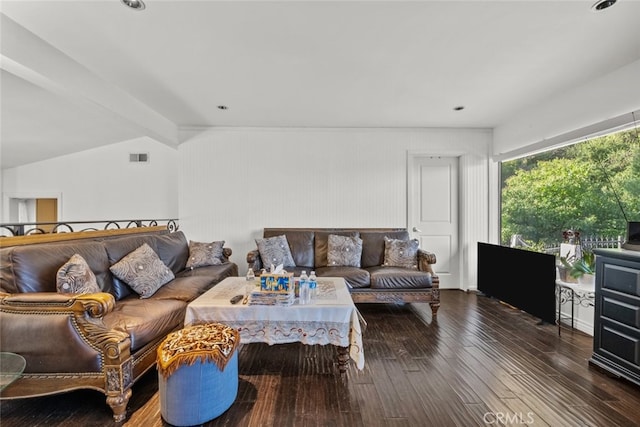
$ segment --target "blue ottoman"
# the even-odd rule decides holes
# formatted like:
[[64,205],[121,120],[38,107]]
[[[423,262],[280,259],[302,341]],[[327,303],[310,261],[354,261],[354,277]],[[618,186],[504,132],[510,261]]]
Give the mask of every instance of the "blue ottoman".
[[210,323],[185,328],[168,335],[158,348],[158,372],[160,405],[162,418],[168,423],[177,426],[191,426],[205,423],[219,416],[231,406],[237,396],[238,386],[238,366],[236,349],[240,340],[238,331],[220,323]]

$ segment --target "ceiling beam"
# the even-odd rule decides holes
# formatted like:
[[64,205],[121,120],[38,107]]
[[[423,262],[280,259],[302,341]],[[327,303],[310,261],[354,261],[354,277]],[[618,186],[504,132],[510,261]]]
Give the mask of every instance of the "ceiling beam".
[[119,87],[106,81],[76,61],[3,14],[0,14],[0,27],[2,42],[0,46],[0,68],[41,88],[62,97],[83,109],[88,109],[96,114],[107,115],[115,119],[125,127],[173,147],[178,145],[178,126]]

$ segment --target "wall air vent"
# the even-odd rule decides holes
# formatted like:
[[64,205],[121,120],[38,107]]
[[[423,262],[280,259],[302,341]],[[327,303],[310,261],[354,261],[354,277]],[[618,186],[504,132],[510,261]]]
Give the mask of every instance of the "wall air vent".
[[149,162],[149,154],[147,153],[130,153],[129,156],[129,162],[134,163],[145,163]]

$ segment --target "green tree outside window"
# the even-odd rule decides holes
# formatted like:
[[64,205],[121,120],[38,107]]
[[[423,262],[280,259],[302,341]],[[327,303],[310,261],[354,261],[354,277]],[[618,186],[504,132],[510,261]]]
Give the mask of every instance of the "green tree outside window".
[[546,246],[557,245],[562,239],[562,230],[579,230],[582,236],[604,236],[611,237],[624,236],[626,232],[626,220],[619,206],[618,198],[629,220],[640,221],[640,142],[636,129],[631,129],[531,156],[502,163],[501,222],[501,240],[503,245],[508,245],[512,235],[518,234],[535,249],[540,250]]

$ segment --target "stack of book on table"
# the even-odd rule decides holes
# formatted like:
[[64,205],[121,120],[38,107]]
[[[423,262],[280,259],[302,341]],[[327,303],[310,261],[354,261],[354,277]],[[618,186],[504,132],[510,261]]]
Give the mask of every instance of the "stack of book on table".
[[293,291],[289,292],[273,291],[267,291],[257,290],[249,293],[248,304],[251,305],[266,305],[289,306],[293,304],[295,300],[295,295]]

